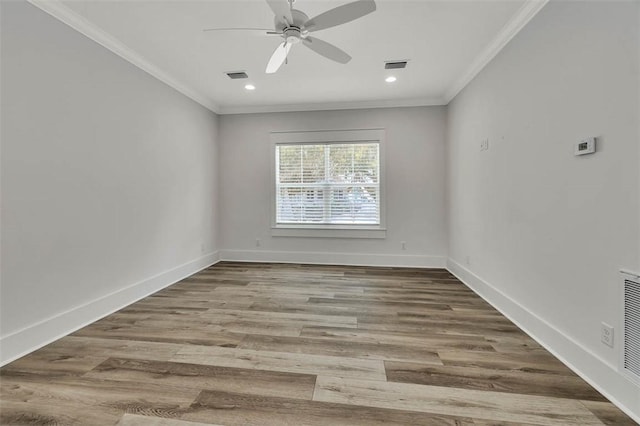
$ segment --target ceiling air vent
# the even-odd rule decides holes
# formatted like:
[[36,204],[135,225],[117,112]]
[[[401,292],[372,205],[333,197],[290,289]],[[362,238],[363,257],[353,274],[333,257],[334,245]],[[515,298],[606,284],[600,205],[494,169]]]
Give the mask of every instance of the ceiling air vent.
[[406,59],[402,61],[389,61],[385,62],[385,69],[401,69],[405,68],[407,64],[407,63]]
[[248,78],[248,77],[247,73],[243,71],[238,71],[240,72],[226,72],[226,74],[229,78],[234,79],[244,79]]
[[624,374],[637,384],[640,384],[640,275],[623,272],[623,301],[624,305],[623,322],[623,343],[622,366]]

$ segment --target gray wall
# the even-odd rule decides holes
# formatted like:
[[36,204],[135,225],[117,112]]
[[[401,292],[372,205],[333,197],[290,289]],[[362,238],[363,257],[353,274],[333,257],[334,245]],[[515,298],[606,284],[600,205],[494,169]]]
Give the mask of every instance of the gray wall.
[[[2,228],[1,312],[2,360],[28,348],[29,339],[49,339],[91,320],[102,311],[115,307],[113,303],[90,305],[84,314],[77,313],[77,308],[105,297],[122,296],[116,303],[126,304],[182,274],[205,264],[217,247],[217,116],[28,3],[2,1],[1,5],[2,77],[1,154]],[[68,318],[47,331],[51,318]],[[20,337],[20,348],[15,346],[11,335]],[[131,289],[136,284],[142,284],[136,292]]]
[[[240,260],[280,260],[337,263],[444,266],[447,252],[444,195],[444,147],[445,107],[440,107],[403,108],[234,115],[220,116],[220,159],[221,183],[220,187],[222,257]],[[385,239],[271,237],[271,197],[273,184],[270,174],[272,159],[269,132],[275,131],[366,129],[383,127],[386,131],[386,215],[388,232]],[[261,239],[261,246],[256,248],[256,239]],[[402,241],[407,243],[402,251]]]
[[[514,318],[611,396],[640,414],[640,391],[617,374],[618,359],[621,348],[620,325],[622,311],[619,268],[640,271],[639,188],[639,54],[640,2],[567,2],[551,1],[505,48],[448,107],[448,202],[450,266],[491,297],[498,307],[513,314]],[[573,154],[574,144],[588,135],[598,137],[598,153],[577,158]],[[614,350],[600,342],[600,322],[616,326],[618,339]],[[480,152],[479,144],[488,137],[490,150]]]

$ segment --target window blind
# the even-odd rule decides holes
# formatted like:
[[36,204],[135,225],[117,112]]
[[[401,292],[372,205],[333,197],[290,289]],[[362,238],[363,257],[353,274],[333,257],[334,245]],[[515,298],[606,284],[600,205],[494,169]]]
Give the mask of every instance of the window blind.
[[354,143],[294,144],[276,144],[276,223],[281,224],[351,224],[376,225],[380,223],[380,186],[379,177],[380,163],[378,142]]

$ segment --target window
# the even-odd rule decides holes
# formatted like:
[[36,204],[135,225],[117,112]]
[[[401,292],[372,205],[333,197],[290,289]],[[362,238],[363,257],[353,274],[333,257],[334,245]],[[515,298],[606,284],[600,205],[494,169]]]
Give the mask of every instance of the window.
[[379,192],[379,146],[377,142],[367,143],[339,143],[276,145],[276,223],[281,224],[366,224],[380,225]]
[[275,193],[274,198],[274,228],[303,229],[378,230],[382,229],[384,210],[382,206],[383,192],[381,159],[383,131],[353,131],[289,132],[272,134],[275,161],[274,168]]

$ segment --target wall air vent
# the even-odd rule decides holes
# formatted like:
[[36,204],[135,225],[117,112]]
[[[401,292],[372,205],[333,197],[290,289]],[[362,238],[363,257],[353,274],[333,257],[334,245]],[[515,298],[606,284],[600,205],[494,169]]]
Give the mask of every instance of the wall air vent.
[[244,79],[248,78],[248,76],[246,72],[242,71],[237,71],[239,72],[227,72],[225,73],[229,78],[234,79]]
[[386,61],[385,64],[385,69],[402,69],[406,67],[407,66],[407,62],[408,61],[405,60],[401,61]]
[[623,301],[624,305],[623,320],[623,337],[622,341],[623,347],[621,364],[623,372],[627,377],[636,383],[640,385],[640,275],[635,274],[622,271],[623,279]]

